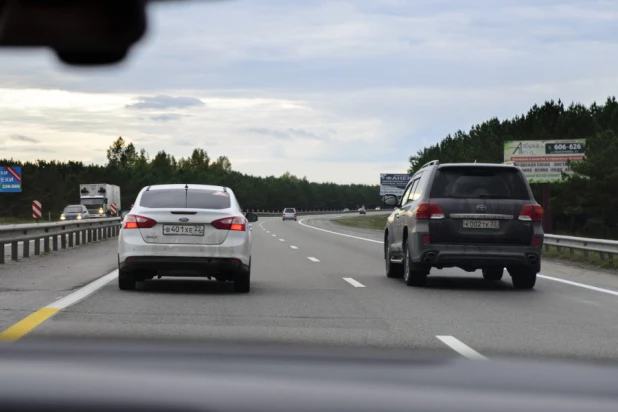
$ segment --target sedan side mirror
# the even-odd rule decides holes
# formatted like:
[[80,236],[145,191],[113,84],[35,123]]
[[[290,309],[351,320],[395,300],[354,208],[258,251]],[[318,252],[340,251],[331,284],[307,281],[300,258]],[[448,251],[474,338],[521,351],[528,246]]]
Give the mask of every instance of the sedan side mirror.
[[248,222],[251,223],[258,221],[258,217],[255,213],[249,212],[245,214],[245,216]]
[[397,206],[399,202],[397,196],[395,195],[385,195],[383,199],[383,203],[388,206]]

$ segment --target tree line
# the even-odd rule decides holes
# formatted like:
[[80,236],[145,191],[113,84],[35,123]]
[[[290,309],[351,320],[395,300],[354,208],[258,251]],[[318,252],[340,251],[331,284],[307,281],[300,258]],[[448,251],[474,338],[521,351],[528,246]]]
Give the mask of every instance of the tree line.
[[360,205],[374,207],[380,205],[379,186],[375,185],[320,183],[310,182],[305,178],[299,178],[287,172],[281,176],[258,177],[241,173],[233,170],[230,160],[225,155],[212,160],[205,149],[196,148],[189,157],[177,159],[164,151],[159,151],[152,159],[144,149],[139,150],[119,136],[107,150],[107,165],[86,165],[82,162],[72,161],[67,162],[51,161],[20,162],[13,159],[0,159],[0,165],[22,166],[22,193],[0,193],[0,217],[26,218],[31,216],[31,202],[36,199],[42,202],[45,217],[49,211],[56,219],[67,204],[79,204],[79,185],[86,183],[104,183],[118,185],[121,189],[122,208],[126,209],[134,202],[139,191],[147,185],[177,183],[222,185],[231,188],[236,194],[243,209],[281,211],[285,206],[305,210],[340,210],[347,207],[354,208]]
[[[593,103],[589,106],[573,103],[567,107],[560,101],[548,101],[541,105],[535,105],[525,114],[503,121],[494,118],[472,127],[469,132],[458,131],[436,144],[421,150],[409,158],[412,173],[429,161],[438,160],[442,163],[473,162],[503,163],[503,142],[525,140],[586,139],[584,161],[571,165],[575,175],[563,177],[563,181],[550,184],[551,196],[549,207],[552,213],[555,232],[559,233],[602,238],[618,238],[618,142],[618,103],[614,97],[610,97],[602,104]],[[532,184],[536,200],[541,199],[541,189],[539,184]]]

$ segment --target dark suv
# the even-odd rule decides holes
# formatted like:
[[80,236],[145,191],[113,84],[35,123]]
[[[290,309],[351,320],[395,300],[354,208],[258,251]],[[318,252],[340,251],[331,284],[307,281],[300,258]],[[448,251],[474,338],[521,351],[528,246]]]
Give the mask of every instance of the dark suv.
[[501,280],[505,267],[511,276],[514,288],[529,289],[534,287],[537,274],[540,270],[542,245],[544,235],[542,227],[543,209],[535,201],[529,185],[522,171],[516,166],[497,164],[441,164],[437,161],[427,163],[412,176],[400,200],[392,194],[384,197],[384,204],[397,207],[389,217],[385,228],[384,249],[387,276],[393,278],[403,277],[408,286],[423,286],[431,268],[458,267],[469,272],[481,269],[486,280]]

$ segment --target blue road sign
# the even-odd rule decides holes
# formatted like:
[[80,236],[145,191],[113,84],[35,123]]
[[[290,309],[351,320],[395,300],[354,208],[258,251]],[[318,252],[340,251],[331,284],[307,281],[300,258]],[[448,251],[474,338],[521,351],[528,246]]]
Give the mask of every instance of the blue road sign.
[[0,166],[0,193],[15,192],[21,192],[21,166]]

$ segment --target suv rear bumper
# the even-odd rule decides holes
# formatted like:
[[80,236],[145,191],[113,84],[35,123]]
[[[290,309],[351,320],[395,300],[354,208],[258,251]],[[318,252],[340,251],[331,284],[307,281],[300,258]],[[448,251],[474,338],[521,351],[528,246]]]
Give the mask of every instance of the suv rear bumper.
[[412,249],[417,251],[412,257],[413,262],[428,264],[435,267],[459,267],[463,266],[477,269],[490,266],[539,266],[540,264],[542,247],[524,246],[469,245],[428,244],[428,245],[423,244],[421,239],[417,239],[417,248]]

